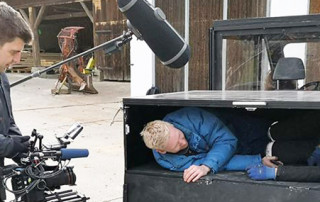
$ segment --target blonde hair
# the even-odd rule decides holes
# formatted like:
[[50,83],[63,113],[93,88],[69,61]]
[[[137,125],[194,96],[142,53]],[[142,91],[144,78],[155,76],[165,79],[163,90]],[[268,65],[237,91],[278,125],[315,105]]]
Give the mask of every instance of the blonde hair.
[[141,133],[140,133],[147,147],[151,149],[157,149],[164,150],[166,144],[169,138],[169,126],[171,126],[173,125],[169,123],[164,121],[158,120],[154,120],[156,121],[149,122],[144,128]]

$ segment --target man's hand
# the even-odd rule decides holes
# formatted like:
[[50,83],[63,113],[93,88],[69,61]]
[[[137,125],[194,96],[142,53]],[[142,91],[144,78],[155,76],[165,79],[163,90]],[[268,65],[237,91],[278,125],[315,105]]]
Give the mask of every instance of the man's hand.
[[12,158],[13,158],[21,154],[22,153],[27,153],[29,150],[30,143],[29,142],[30,136],[11,136],[12,141],[12,145],[11,152],[5,157]]
[[263,165],[273,168],[279,167],[278,166],[278,165],[282,165],[284,164],[280,161],[278,161],[278,157],[274,156],[265,156],[262,160]]
[[275,179],[276,177],[277,168],[272,167],[268,167],[264,165],[260,164],[261,165],[256,165],[249,168],[247,171],[249,177],[254,180],[264,180]]
[[195,165],[193,165],[188,168],[189,169],[184,170],[184,172],[183,177],[184,181],[188,183],[192,181],[193,182],[197,181],[197,180],[203,176],[207,175],[207,174],[210,170],[210,168],[204,165],[199,166]]
[[16,164],[21,165],[22,164],[21,159],[22,158],[24,158],[28,157],[28,153],[19,153],[14,157],[12,159]]

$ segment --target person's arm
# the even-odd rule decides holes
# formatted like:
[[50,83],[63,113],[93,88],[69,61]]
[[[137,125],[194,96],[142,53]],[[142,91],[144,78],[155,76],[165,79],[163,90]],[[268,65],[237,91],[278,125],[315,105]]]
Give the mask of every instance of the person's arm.
[[228,162],[234,153],[236,149],[237,139],[227,127],[214,115],[202,109],[198,108],[183,108],[166,116],[163,120],[174,124],[175,125],[180,125],[190,130],[191,132],[196,134],[200,139],[195,147],[203,147],[199,149],[202,149],[205,154],[199,159],[195,160],[194,164],[199,165],[204,165],[210,168],[215,173],[222,169],[224,165]]
[[204,165],[196,166],[198,165],[193,165],[188,168],[189,169],[184,170],[183,178],[185,182],[189,183],[190,182],[194,182],[201,178],[201,177],[206,175],[210,172],[210,168],[208,166]]
[[224,168],[224,170],[233,171],[244,171],[253,166],[261,164],[262,160],[260,155],[234,155],[226,165]]
[[10,126],[8,132],[8,136],[22,136],[22,134],[20,130],[16,124],[13,117],[14,116],[10,117]]
[[276,169],[278,168],[270,167],[266,166],[262,164],[258,164],[260,165],[257,165],[250,167],[247,171],[249,177],[254,180],[274,180],[276,177]]
[[263,165],[257,165],[259,166],[254,166],[252,167],[247,171],[250,178],[256,180],[270,180],[285,181],[306,182],[320,182],[320,167],[318,166],[285,166],[281,165],[275,168],[268,167]]
[[24,137],[15,123],[12,112],[12,108],[10,96],[10,88],[8,80],[4,73],[0,74],[1,80],[0,92],[3,93],[2,99],[0,99],[0,104],[7,106],[1,109],[4,109],[0,112],[2,115],[3,120],[3,125],[0,125],[0,157],[7,157],[11,158],[17,156],[19,153],[28,151],[28,145],[29,145],[28,141],[30,137]]
[[2,133],[0,131],[0,157],[3,157],[12,158],[17,156],[21,153],[28,152],[29,148],[28,149],[29,144],[28,140],[31,138],[28,136],[22,136],[20,131],[18,127],[15,125],[14,120],[10,118],[10,125],[8,129],[8,133],[4,134],[3,135],[4,130]]
[[[1,74],[1,78],[3,85],[3,92],[6,100],[6,104],[8,108],[9,112],[9,116],[8,119],[10,119],[9,124],[10,122],[9,131],[8,129],[8,134],[2,134],[5,136],[17,135],[22,136],[21,132],[17,126],[15,122],[14,117],[12,111],[12,106],[10,92],[10,85],[7,77],[5,73]],[[3,111],[2,113],[4,113]]]
[[185,182],[194,182],[200,178],[201,177],[208,174],[211,170],[210,168],[205,165],[202,165],[202,162],[205,157],[205,153],[189,156],[173,154],[161,154],[159,153],[155,150],[153,150],[154,157],[158,164],[164,168],[168,169],[172,171],[184,171],[183,178]]
[[320,167],[318,166],[280,166],[277,168],[276,175],[276,180],[279,181],[287,181],[306,182],[320,182]]
[[28,142],[30,138],[29,136],[18,136],[6,137],[1,134],[0,135],[0,157],[5,158],[3,157],[10,158],[14,158],[19,156],[29,151],[29,142]]
[[14,144],[13,140],[9,137],[7,137],[2,134],[0,134],[0,157],[4,158],[5,157],[10,156],[10,155],[13,151],[13,146],[14,148],[13,144]]
[[202,162],[205,157],[206,154],[203,153],[189,156],[175,154],[171,154],[165,153],[167,154],[161,154],[156,151],[157,150],[152,150],[153,152],[154,157],[157,163],[164,168],[168,169],[172,171],[183,171],[193,165],[201,165]]

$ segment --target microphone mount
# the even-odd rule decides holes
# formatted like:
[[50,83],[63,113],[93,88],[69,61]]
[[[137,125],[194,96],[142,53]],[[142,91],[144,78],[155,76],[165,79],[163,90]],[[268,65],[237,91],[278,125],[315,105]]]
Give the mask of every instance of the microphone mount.
[[136,36],[138,40],[143,40],[142,34],[133,26],[129,20],[127,20],[127,26],[129,30],[130,31]]

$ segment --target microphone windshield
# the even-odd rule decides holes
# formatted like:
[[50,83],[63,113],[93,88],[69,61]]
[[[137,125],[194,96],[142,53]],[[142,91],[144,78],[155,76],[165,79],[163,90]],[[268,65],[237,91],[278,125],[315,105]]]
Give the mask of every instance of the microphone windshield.
[[88,149],[70,149],[64,148],[62,149],[61,150],[61,159],[64,160],[75,158],[79,158],[86,157],[90,154],[89,153]]
[[[134,28],[142,35],[137,36],[138,38],[142,38],[148,45],[154,53],[161,61],[165,65],[172,68],[178,68],[182,67],[189,61],[190,55],[190,50],[189,46],[176,31],[167,21],[165,15],[160,8],[155,8],[145,0],[118,0],[118,5],[121,12],[123,12],[128,19],[130,23],[129,28],[134,29]],[[131,31],[136,35],[136,30]]]

